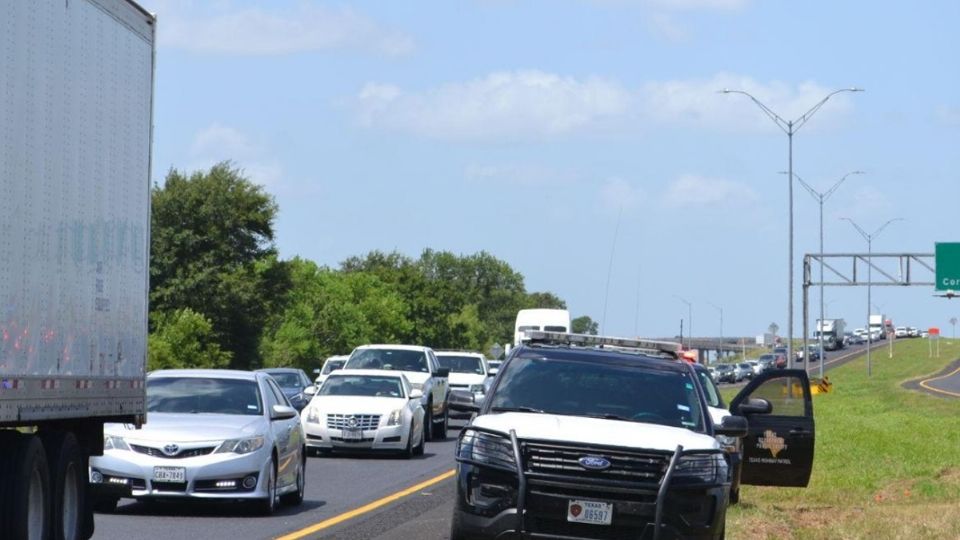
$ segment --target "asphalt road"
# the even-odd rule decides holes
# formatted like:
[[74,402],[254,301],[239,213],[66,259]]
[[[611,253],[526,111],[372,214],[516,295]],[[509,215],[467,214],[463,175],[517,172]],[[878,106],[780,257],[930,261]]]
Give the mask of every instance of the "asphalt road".
[[906,387],[921,390],[937,396],[951,398],[960,398],[960,359],[953,362],[938,374],[932,377],[917,381],[911,381],[905,384]]
[[[172,503],[143,503],[124,499],[114,514],[97,514],[95,539],[181,539],[210,540],[269,539],[300,530],[442,474],[453,468],[456,429],[451,429],[448,441],[427,443],[424,456],[410,460],[381,456],[366,457],[358,456],[310,457],[308,461],[306,495],[303,504],[295,508],[283,507],[274,517],[255,516],[248,506],[236,503],[216,504],[202,504],[198,502]],[[369,538],[373,536],[348,536],[352,538]],[[407,504],[405,500],[396,506],[400,508]]]
[[[342,540],[439,540],[447,538],[454,497],[453,478],[444,479],[376,508],[355,511],[427,480],[436,478],[454,468],[453,454],[459,424],[451,426],[448,440],[440,443],[428,443],[424,457],[408,460],[385,457],[311,457],[308,462],[308,480],[305,502],[297,508],[282,508],[277,515],[268,518],[252,515],[248,507],[238,504],[217,504],[183,503],[149,504],[123,500],[115,514],[97,514],[97,539],[144,538],[213,540],[218,539],[269,539],[300,531],[326,521],[324,529],[301,533],[298,538],[318,538]],[[864,345],[828,354],[824,367],[828,370],[852,359],[864,351]],[[935,381],[940,384],[956,385],[960,395],[960,372],[954,377]],[[814,374],[819,368],[815,362],[806,367]],[[331,518],[348,518],[331,525]],[[874,347],[885,347],[884,341]]]

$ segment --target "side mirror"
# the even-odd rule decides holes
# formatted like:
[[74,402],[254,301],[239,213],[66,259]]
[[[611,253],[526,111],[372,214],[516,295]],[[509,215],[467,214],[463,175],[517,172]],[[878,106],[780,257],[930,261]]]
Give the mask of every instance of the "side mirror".
[[423,397],[423,393],[421,390],[417,389],[412,389],[409,394],[409,399],[413,400],[414,399],[420,399]]
[[320,368],[316,368],[312,370],[312,373],[319,375],[321,372]]
[[772,410],[772,405],[768,400],[760,398],[751,398],[739,405],[737,412],[741,415],[760,414],[769,414]]
[[723,418],[722,423],[714,429],[716,435],[722,435],[735,438],[744,438],[748,433],[748,423],[747,419],[741,416],[728,416]]
[[443,378],[447,378],[449,377],[450,369],[448,368],[438,368],[434,374],[436,377]]
[[297,416],[297,411],[293,408],[288,406],[282,405],[274,405],[271,409],[271,420],[286,420],[294,418]]
[[312,396],[316,394],[318,390],[319,389],[317,385],[309,385],[311,386],[307,386],[303,391],[303,395],[304,394],[307,396]]

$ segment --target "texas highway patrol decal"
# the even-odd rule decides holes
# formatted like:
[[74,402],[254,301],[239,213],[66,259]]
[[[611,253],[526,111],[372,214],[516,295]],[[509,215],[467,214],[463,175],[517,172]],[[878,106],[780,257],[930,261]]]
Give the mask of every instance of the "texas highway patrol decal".
[[763,437],[759,437],[757,441],[757,448],[760,449],[769,450],[775,459],[779,453],[787,448],[783,437],[778,437],[773,430],[766,430]]

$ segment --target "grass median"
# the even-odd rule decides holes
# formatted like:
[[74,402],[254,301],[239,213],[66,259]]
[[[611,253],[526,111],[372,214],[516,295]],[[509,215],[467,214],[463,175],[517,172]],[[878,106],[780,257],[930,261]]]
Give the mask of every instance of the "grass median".
[[816,450],[810,487],[803,489],[743,486],[740,504],[728,510],[727,527],[728,539],[841,539],[960,538],[960,399],[935,396],[902,388],[902,382],[935,373],[960,355],[960,341],[942,340],[939,358],[929,358],[927,340],[913,339],[896,342],[892,360],[884,347],[873,352],[872,378],[867,377],[864,356],[827,373],[834,386],[832,393],[815,396]]

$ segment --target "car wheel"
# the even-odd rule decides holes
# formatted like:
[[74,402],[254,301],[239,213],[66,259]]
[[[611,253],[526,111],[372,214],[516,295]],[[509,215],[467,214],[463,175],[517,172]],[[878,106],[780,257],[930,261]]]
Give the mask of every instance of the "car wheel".
[[413,453],[417,456],[422,456],[424,453],[425,441],[424,443],[425,437],[425,432],[421,429],[421,435],[419,439],[418,443],[414,448]]
[[424,439],[428,441],[434,441],[434,427],[432,411],[432,403],[428,403],[425,411],[424,418]]
[[276,463],[273,459],[268,470],[267,482],[266,487],[267,497],[260,500],[258,504],[259,508],[259,514],[267,516],[272,515],[276,511],[278,504]]
[[450,540],[468,540],[471,538],[464,529],[463,525],[461,524],[460,513],[459,509],[455,509],[451,521]]
[[449,417],[449,411],[445,410],[441,419],[437,424],[433,426],[432,433],[432,440],[440,441],[445,440],[447,436]]
[[401,451],[400,455],[405,458],[410,459],[415,455],[413,443],[414,431],[413,426],[411,422],[411,427],[408,436],[406,447]]
[[284,495],[281,497],[282,501],[285,505],[294,506],[301,504],[304,499],[305,491],[305,479],[306,457],[305,454],[298,469],[296,481],[297,489],[295,492]]

